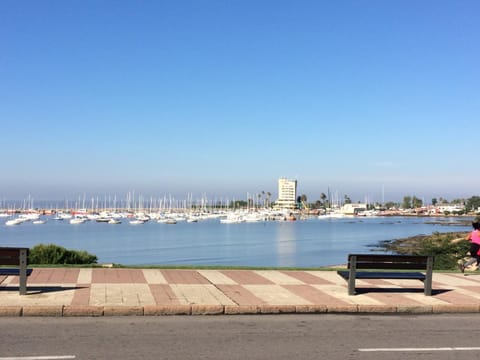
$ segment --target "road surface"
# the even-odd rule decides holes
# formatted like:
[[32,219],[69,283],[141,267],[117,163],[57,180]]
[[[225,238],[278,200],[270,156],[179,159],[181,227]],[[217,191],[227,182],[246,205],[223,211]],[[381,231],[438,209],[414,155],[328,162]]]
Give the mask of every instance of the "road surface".
[[149,317],[54,318],[16,317],[0,319],[0,360],[11,359],[167,359],[236,359],[241,360],[342,359],[383,359],[454,359],[459,360],[477,358],[480,352],[480,315],[423,315],[419,316],[403,315],[339,315],[318,314],[312,315],[177,316]]

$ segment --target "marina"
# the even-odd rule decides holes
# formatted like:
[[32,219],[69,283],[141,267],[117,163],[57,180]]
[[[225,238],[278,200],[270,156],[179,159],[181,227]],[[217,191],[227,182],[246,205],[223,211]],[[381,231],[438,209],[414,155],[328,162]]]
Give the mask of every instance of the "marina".
[[284,267],[314,267],[344,264],[348,253],[372,251],[382,241],[403,238],[422,234],[428,235],[434,232],[468,231],[471,226],[465,223],[466,218],[448,218],[436,217],[434,223],[430,217],[358,217],[324,218],[312,216],[291,221],[279,218],[275,221],[266,221],[265,216],[251,215],[248,220],[226,222],[221,220],[235,217],[215,214],[205,215],[150,218],[145,214],[143,219],[138,216],[129,218],[118,216],[107,221],[102,216],[95,219],[68,214],[54,214],[26,219],[5,217],[0,220],[0,246],[23,246],[32,247],[39,244],[55,244],[70,249],[87,251],[98,256],[99,263],[114,263],[126,265],[186,265]]

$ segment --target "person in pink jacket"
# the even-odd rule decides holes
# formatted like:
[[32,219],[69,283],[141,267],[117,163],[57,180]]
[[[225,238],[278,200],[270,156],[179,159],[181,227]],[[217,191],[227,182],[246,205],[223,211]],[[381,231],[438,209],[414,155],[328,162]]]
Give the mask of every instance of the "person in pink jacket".
[[464,272],[465,268],[471,265],[476,262],[478,268],[480,264],[480,222],[476,219],[472,223],[473,230],[467,235],[466,239],[471,242],[470,249],[470,254],[471,258],[465,263],[458,264],[462,273]]

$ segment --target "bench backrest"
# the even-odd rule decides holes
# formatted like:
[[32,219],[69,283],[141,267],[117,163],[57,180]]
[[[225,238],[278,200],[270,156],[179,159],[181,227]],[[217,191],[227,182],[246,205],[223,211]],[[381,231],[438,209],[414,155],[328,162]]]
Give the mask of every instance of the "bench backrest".
[[348,268],[351,268],[351,262],[356,258],[356,269],[397,269],[424,270],[428,270],[429,258],[432,264],[433,262],[433,256],[409,255],[394,255],[372,254],[349,254],[348,261]]
[[27,258],[29,249],[27,248],[22,248],[4,247],[0,247],[0,265],[13,265],[18,266],[20,265],[21,255],[22,250],[26,252]]

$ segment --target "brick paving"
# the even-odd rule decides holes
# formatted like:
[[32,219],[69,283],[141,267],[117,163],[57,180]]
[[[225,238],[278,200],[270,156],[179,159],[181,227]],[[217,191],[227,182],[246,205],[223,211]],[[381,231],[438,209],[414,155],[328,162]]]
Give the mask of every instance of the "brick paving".
[[424,296],[423,285],[419,280],[357,280],[357,296],[348,296],[347,283],[334,271],[238,270],[121,269],[109,268],[80,269],[61,268],[35,268],[28,280],[27,295],[18,295],[18,276],[0,276],[0,316],[82,316],[222,314],[307,313],[409,313],[480,312],[480,274],[441,273],[433,272],[433,296]]

